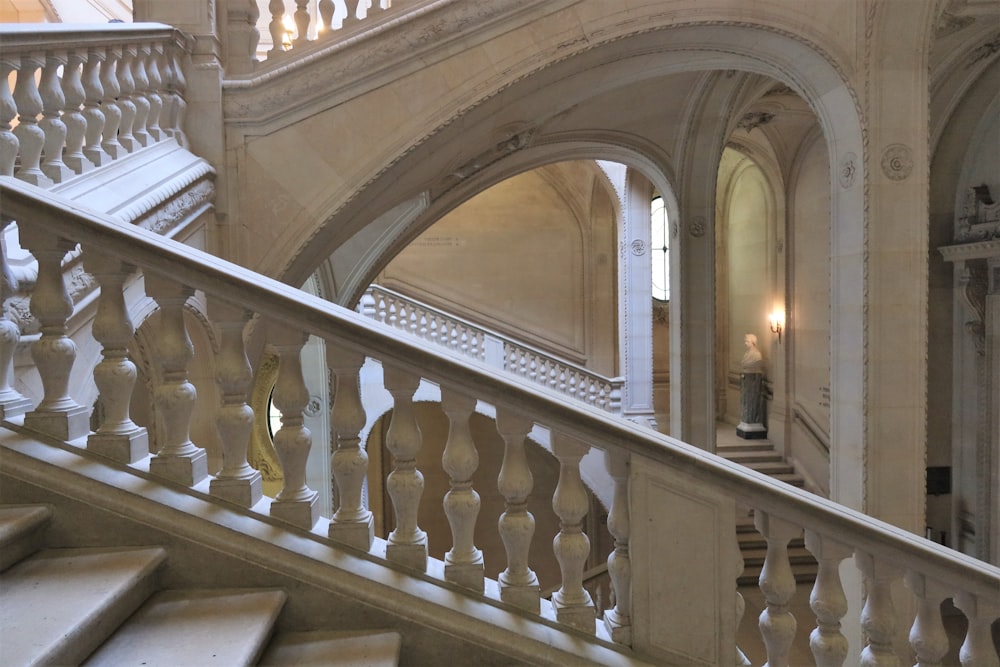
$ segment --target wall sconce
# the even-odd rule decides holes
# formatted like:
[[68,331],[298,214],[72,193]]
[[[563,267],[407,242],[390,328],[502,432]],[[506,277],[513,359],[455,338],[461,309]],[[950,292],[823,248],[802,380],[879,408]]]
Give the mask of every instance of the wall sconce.
[[770,329],[772,332],[777,334],[778,343],[781,344],[781,337],[784,326],[784,311],[776,309],[769,316],[769,321]]

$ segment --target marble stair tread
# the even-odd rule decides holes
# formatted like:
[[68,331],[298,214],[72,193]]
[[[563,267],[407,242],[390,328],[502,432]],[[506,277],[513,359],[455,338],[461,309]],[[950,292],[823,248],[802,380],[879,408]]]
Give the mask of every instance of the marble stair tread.
[[10,505],[0,507],[0,573],[37,550],[41,547],[44,528],[48,523],[52,515],[51,509],[44,505]]
[[54,549],[41,551],[15,565],[0,575],[0,663],[8,665],[29,665],[78,664],[108,637],[122,621],[130,616],[156,588],[155,574],[166,558],[164,550],[159,548],[85,548],[81,549]]
[[162,591],[153,596],[106,641],[84,664],[88,666],[126,667],[130,665],[173,667],[184,665],[217,665],[225,667],[254,664],[264,648],[287,597],[282,590],[241,589],[219,590],[174,590]]
[[319,631],[315,632],[285,633],[274,638],[258,665],[266,666],[294,665],[298,667],[394,667],[398,665],[401,641],[399,633],[391,631]]
[[774,462],[784,462],[782,456],[772,449],[755,449],[751,450],[738,450],[718,452],[718,455],[728,460],[746,465],[751,465],[755,463]]

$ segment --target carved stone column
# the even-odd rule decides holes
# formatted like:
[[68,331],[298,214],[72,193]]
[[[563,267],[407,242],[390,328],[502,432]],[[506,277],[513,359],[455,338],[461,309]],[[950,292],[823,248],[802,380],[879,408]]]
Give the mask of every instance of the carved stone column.
[[470,430],[469,421],[477,400],[461,391],[441,386],[442,407],[449,420],[449,431],[446,446],[442,456],[442,465],[450,479],[450,489],[445,496],[443,506],[452,531],[453,545],[445,556],[445,579],[480,593],[484,592],[484,567],[483,552],[474,545],[474,531],[480,508],[480,497],[473,487],[472,478],[478,468],[479,458]]
[[252,375],[244,344],[243,332],[251,314],[247,310],[213,297],[208,298],[208,316],[219,332],[219,351],[216,357],[216,381],[219,386],[222,404],[215,421],[223,451],[223,468],[210,483],[210,494],[243,507],[253,507],[262,497],[262,475],[248,464],[247,457],[254,417],[253,409],[247,404],[247,396],[252,380]]
[[58,74],[58,69],[67,65],[68,61],[65,53],[49,53],[46,57],[39,86],[39,91],[43,104],[43,118],[39,124],[45,135],[43,150],[44,154],[44,161],[41,166],[42,171],[56,183],[62,182],[74,174],[63,161],[63,150],[67,135],[67,128],[62,119],[62,112],[66,104]]
[[32,357],[40,374],[44,396],[34,411],[25,414],[25,426],[64,441],[80,438],[89,432],[90,410],[77,404],[69,395],[69,380],[76,356],[76,345],[67,335],[67,321],[73,311],[73,304],[65,284],[61,262],[68,251],[75,247],[75,243],[59,238],[26,220],[19,224],[21,244],[33,254],[38,263],[38,278],[30,302],[30,311],[41,323],[41,337],[32,345]]
[[865,578],[867,596],[861,616],[862,627],[868,638],[867,646],[861,651],[860,664],[864,667],[895,667],[900,664],[893,647],[893,643],[896,626],[896,614],[891,593],[891,585],[901,574],[894,564],[885,559],[876,559],[873,555],[858,551],[855,555],[855,561]]
[[846,659],[849,649],[848,641],[841,631],[841,620],[848,611],[848,604],[839,573],[839,564],[852,554],[852,549],[811,530],[805,530],[805,545],[818,562],[819,570],[810,598],[810,606],[817,619],[817,625],[810,634],[810,647],[818,667],[841,667]]
[[82,113],[86,123],[83,153],[89,162],[96,166],[101,166],[110,162],[111,157],[101,146],[106,119],[102,105],[105,95],[104,89],[100,78],[101,70],[106,57],[104,48],[89,48],[83,67],[81,81],[84,92],[84,107]]
[[527,462],[525,447],[525,439],[533,424],[532,420],[505,407],[498,406],[496,422],[498,431],[505,442],[505,451],[497,486],[505,501],[505,510],[499,519],[498,526],[507,554],[507,567],[498,577],[501,600],[537,614],[540,609],[540,588],[536,573],[529,567],[528,558],[531,540],[535,529],[535,519],[527,509],[527,499],[533,487],[533,477]]
[[393,504],[396,526],[389,536],[386,556],[389,560],[422,572],[426,570],[427,552],[427,535],[417,524],[419,504],[424,487],[423,475],[416,467],[416,457],[421,445],[422,436],[413,411],[412,397],[419,384],[419,377],[388,365],[384,367],[384,385],[393,397],[393,414],[386,436],[386,445],[393,456],[394,468],[385,482]]
[[759,627],[767,649],[767,667],[789,667],[788,655],[797,627],[796,619],[789,610],[789,604],[795,592],[796,584],[791,568],[787,549],[789,541],[801,533],[801,528],[757,510],[754,519],[755,526],[767,542],[767,550],[763,567],[759,579],[759,587],[766,600],[766,606],[759,618]]
[[63,118],[67,133],[64,161],[68,167],[78,174],[90,171],[94,165],[84,156],[83,147],[86,139],[87,121],[81,109],[86,97],[82,79],[82,66],[87,60],[86,51],[70,51],[62,79],[62,88],[65,101],[65,110]]
[[45,63],[45,58],[37,53],[21,56],[12,97],[17,106],[18,116],[18,123],[13,132],[20,144],[20,166],[15,175],[19,179],[41,187],[52,186],[52,180],[40,170],[40,160],[45,138],[45,133],[36,120],[43,110],[43,102],[36,83],[35,74]]
[[608,530],[614,538],[614,549],[608,557],[608,570],[615,596],[615,606],[604,613],[604,624],[614,642],[631,646],[631,591],[632,583],[629,541],[631,532],[628,485],[628,454],[618,450],[608,450],[605,454],[605,463],[608,473],[614,481],[614,494],[611,508],[608,517]]
[[134,327],[127,310],[123,292],[126,279],[136,268],[87,246],[84,250],[84,266],[97,280],[101,288],[97,312],[93,325],[93,336],[102,346],[103,360],[94,368],[94,379],[99,391],[99,398],[101,421],[96,432],[88,437],[87,449],[120,462],[132,463],[149,455],[148,431],[132,422],[129,413],[129,407],[137,376],[136,366],[129,357],[128,347],[134,336]]
[[559,478],[552,502],[553,509],[560,520],[560,531],[553,540],[553,549],[560,566],[562,577],[561,588],[552,595],[552,603],[559,621],[589,633],[595,633],[595,615],[594,604],[589,593],[583,587],[583,572],[590,549],[590,540],[583,530],[583,520],[589,508],[589,499],[580,474],[580,461],[590,448],[587,444],[561,433],[555,433],[551,449],[561,464]]
[[314,526],[319,517],[317,501],[318,493],[306,486],[306,465],[312,444],[312,436],[308,428],[303,425],[304,411],[309,401],[309,394],[303,378],[301,354],[308,337],[303,331],[273,322],[269,326],[269,340],[279,357],[279,367],[273,395],[273,403],[281,412],[281,428],[274,435],[274,445],[281,463],[284,477],[284,485],[271,505],[271,515],[308,530]]
[[184,319],[184,306],[193,293],[192,289],[160,275],[147,272],[144,276],[146,293],[157,302],[160,310],[153,361],[159,366],[160,378],[153,394],[160,449],[150,461],[150,472],[185,486],[193,486],[207,477],[207,456],[205,450],[196,446],[190,439],[190,422],[197,396],[196,388],[188,380],[188,366],[194,355],[192,344],[188,336]]
[[949,640],[943,624],[940,606],[944,599],[950,596],[949,591],[938,582],[911,570],[904,577],[906,585],[919,601],[918,611],[908,637],[917,661],[915,667],[938,667],[949,649]]
[[374,521],[372,513],[363,504],[363,489],[368,470],[368,456],[360,441],[360,432],[366,423],[366,415],[360,393],[360,372],[365,360],[364,355],[339,346],[331,341],[326,341],[327,363],[335,377],[335,392],[331,418],[331,423],[335,445],[331,465],[337,488],[338,507],[331,520],[328,532],[330,538],[365,551],[370,551],[374,538]]

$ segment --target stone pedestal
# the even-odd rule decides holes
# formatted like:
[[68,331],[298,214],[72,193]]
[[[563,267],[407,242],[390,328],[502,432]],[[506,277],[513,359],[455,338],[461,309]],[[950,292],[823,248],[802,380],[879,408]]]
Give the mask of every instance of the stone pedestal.
[[374,539],[373,516],[369,513],[366,520],[354,522],[331,522],[328,529],[328,537],[332,540],[366,552],[370,551]]
[[262,475],[254,470],[254,473],[245,478],[215,478],[210,483],[210,492],[212,496],[217,497],[236,505],[248,508],[256,504],[262,497]]
[[83,406],[75,406],[68,409],[48,412],[36,410],[25,414],[24,423],[25,428],[43,433],[62,441],[71,441],[82,437],[90,432],[90,410]]
[[122,463],[133,463],[149,455],[148,433],[145,428],[137,428],[128,433],[114,433],[110,434],[94,433],[89,436],[87,443],[87,450]]
[[276,500],[271,503],[270,512],[271,516],[305,529],[310,531],[319,518],[319,508],[317,502],[318,492],[312,491],[307,499],[284,501]]
[[737,427],[737,436],[746,439],[762,439],[767,437],[767,429],[764,425],[764,404],[763,373],[755,372],[743,372],[741,376],[741,421]]
[[187,486],[193,486],[207,477],[207,456],[204,450],[198,449],[187,455],[170,456],[157,455],[150,460],[150,473],[159,477]]

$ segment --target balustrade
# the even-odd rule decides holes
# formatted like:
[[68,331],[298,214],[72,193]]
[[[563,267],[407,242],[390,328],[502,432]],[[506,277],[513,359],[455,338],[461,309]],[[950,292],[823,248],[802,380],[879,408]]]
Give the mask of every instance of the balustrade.
[[[624,381],[620,378],[609,379],[475,324],[383,287],[373,285],[367,290],[363,300],[364,314],[393,328],[407,332],[423,340],[449,348],[472,358],[490,363],[556,391],[614,414],[621,414],[621,393]],[[488,341],[497,341],[503,350],[496,359],[487,354]]]
[[[374,8],[370,0],[319,0],[316,4],[305,0],[294,0],[292,12],[287,11],[284,0],[269,0],[266,5],[267,14],[262,18],[256,0],[235,0],[230,3],[226,16],[227,46],[227,72],[233,75],[250,74],[260,65],[259,57],[272,62],[282,62],[291,55],[308,47],[335,43],[338,32],[361,21],[368,27],[376,26],[383,17],[399,19],[399,12],[387,12],[392,6],[391,0],[380,0]],[[260,53],[257,48],[263,32],[266,50]],[[403,4],[398,0],[396,5]]]
[[[114,24],[97,31],[83,32],[68,24],[54,24],[41,30],[36,26],[6,24],[0,30],[3,54],[0,60],[0,175],[11,175],[40,187],[49,187],[172,136],[183,144],[183,76],[180,63],[188,45],[180,32],[158,24]],[[13,71],[15,78],[14,91],[9,89],[8,76]]]
[[[738,562],[730,551],[735,504],[751,507],[768,547],[760,584],[767,605],[759,620],[769,666],[786,665],[792,638],[804,638],[806,624],[816,665],[892,665],[910,657],[894,655],[895,630],[908,628],[918,666],[939,664],[950,645],[966,667],[998,665],[989,629],[1000,614],[1000,570],[803,491],[775,482],[628,422],[579,407],[516,377],[486,371],[425,344],[435,333],[451,342],[453,328],[431,314],[418,314],[415,336],[403,335],[309,295],[135,227],[116,225],[104,216],[91,216],[9,176],[0,178],[0,215],[21,222],[23,244],[38,258],[39,272],[30,303],[43,331],[33,346],[43,396],[21,425],[16,409],[4,414],[6,428],[40,431],[78,447],[89,430],[88,413],[66,395],[66,381],[74,362],[73,344],[65,330],[72,307],[59,264],[76,242],[84,243],[84,266],[95,273],[103,292],[93,332],[104,354],[94,373],[101,408],[95,436],[132,431],[125,400],[133,381],[125,343],[133,329],[120,295],[135,265],[144,275],[147,292],[159,304],[152,354],[157,454],[148,460],[150,472],[190,487],[204,479],[204,451],[190,441],[188,429],[195,395],[186,374],[192,348],[183,322],[194,288],[208,294],[208,316],[218,332],[216,367],[222,402],[212,409],[224,444],[222,469],[210,480],[211,495],[312,531],[313,539],[330,539],[419,572],[426,581],[438,576],[473,596],[485,596],[519,614],[541,615],[576,630],[573,642],[586,642],[579,630],[631,647],[637,657],[655,664],[684,661],[699,644],[678,633],[650,633],[655,621],[708,603],[685,594],[688,590],[717,591],[723,604],[706,634],[730,644],[700,661],[706,664],[735,664],[737,653],[732,625],[740,604],[732,578]],[[248,368],[241,335],[251,310],[272,324],[260,329],[280,359],[273,399],[283,415],[275,440],[284,482],[276,498],[257,502],[245,456]],[[325,536],[317,528],[316,493],[305,484],[305,463],[313,442],[302,421],[309,395],[303,384],[301,352],[307,334],[292,323],[301,321],[325,341],[335,384],[331,421],[336,440],[331,464],[338,503]],[[385,442],[395,461],[386,483],[397,524],[386,540],[372,537],[372,511],[364,502],[363,483],[370,474],[360,436],[366,420],[358,379],[366,356],[379,361],[395,409]],[[450,428],[441,466],[451,485],[444,498],[424,499],[429,510],[444,513],[451,531],[452,548],[433,564],[427,553],[428,536],[416,521],[424,484],[416,463],[422,437],[413,414],[413,397],[422,378],[439,386]],[[527,436],[535,426],[548,428],[560,478],[550,505],[561,526],[552,546],[562,578],[550,605],[541,603],[538,577],[528,559],[536,521],[526,506],[535,482],[525,451]],[[504,459],[496,482],[505,506],[495,529],[503,542],[507,565],[494,583],[483,577],[483,564],[504,554],[484,554],[474,541],[478,525],[478,455],[468,424],[477,401],[495,407],[497,430],[504,442]],[[607,562],[610,606],[598,620],[595,601],[583,581],[588,538],[582,531],[589,505],[580,468],[590,447],[601,449],[612,487],[607,527],[615,543]],[[821,569],[809,600],[816,623],[793,618],[787,609],[796,587],[789,568],[787,544],[802,528]],[[848,647],[841,626],[850,608],[838,571],[856,565],[864,576],[866,599],[860,620],[869,645]],[[667,555],[648,538],[649,525],[672,525],[699,540],[697,549],[680,539]],[[948,597],[969,621],[964,637],[948,637],[942,629],[940,605]],[[418,312],[380,296],[365,306],[409,328]],[[916,618],[900,618],[890,594],[893,582],[902,576],[916,604]],[[558,385],[574,386],[574,375],[543,366],[538,358],[523,364]],[[663,561],[677,564],[668,574],[683,576],[683,586],[650,595],[646,588],[664,578]],[[12,349],[17,329],[0,321],[0,365]],[[5,277],[4,298],[20,287]],[[223,489],[237,480],[243,489],[231,496]],[[669,498],[698,515],[682,515]],[[0,405],[10,405],[0,384]],[[184,275],[183,286],[167,276]],[[76,424],[61,431],[52,424]],[[433,360],[419,367],[414,358]]]

